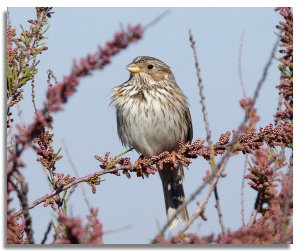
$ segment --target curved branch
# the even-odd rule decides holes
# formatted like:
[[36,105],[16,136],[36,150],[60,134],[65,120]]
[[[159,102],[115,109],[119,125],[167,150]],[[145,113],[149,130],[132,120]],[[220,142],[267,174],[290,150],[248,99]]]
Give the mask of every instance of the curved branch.
[[[81,178],[76,179],[70,183],[58,189],[53,191],[49,194],[47,194],[41,197],[30,204],[28,205],[28,209],[31,209],[44,202],[54,196],[57,195],[63,191],[64,191],[80,183],[84,182],[88,182],[93,179],[101,176],[108,173],[115,173],[119,171],[120,170],[131,170],[132,168],[133,167],[123,166],[125,167],[118,168],[114,168],[98,172],[93,173],[85,176]],[[15,213],[14,212],[14,216],[20,216],[22,213],[23,215],[23,210],[21,209]]]

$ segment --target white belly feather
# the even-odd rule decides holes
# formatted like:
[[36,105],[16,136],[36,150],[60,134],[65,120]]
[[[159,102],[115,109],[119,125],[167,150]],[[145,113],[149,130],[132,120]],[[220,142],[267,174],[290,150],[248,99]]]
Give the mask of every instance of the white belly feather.
[[[146,157],[150,157],[158,154],[164,151],[169,151],[176,150],[180,141],[187,133],[187,126],[183,122],[177,109],[172,108],[165,106],[163,108],[158,99],[155,99],[149,95],[145,94],[146,102],[142,102],[135,99],[129,99],[128,102],[118,109],[117,113],[119,118],[122,117],[122,119],[119,123],[118,127],[122,130],[120,137],[124,145],[135,148],[135,149]],[[162,101],[166,101],[165,97],[161,97]],[[133,105],[133,101],[138,103]]]

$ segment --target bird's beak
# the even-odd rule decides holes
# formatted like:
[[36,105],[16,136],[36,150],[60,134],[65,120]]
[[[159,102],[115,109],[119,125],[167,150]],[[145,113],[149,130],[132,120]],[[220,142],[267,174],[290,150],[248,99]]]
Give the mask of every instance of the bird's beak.
[[128,64],[130,65],[126,65],[128,66],[126,67],[128,71],[134,74],[136,74],[140,72],[141,70],[141,69],[138,65],[134,64]]

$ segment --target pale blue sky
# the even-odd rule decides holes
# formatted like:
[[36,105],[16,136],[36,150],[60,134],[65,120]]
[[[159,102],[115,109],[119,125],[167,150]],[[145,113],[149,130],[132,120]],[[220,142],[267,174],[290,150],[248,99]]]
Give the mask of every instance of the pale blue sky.
[[[248,95],[252,96],[276,38],[276,25],[280,18],[273,8],[171,8],[170,14],[146,32],[143,39],[111,59],[112,63],[102,71],[97,71],[91,76],[82,79],[78,91],[65,106],[65,111],[54,115],[55,148],[59,149],[62,145],[61,138],[65,141],[81,176],[98,171],[98,162],[92,157],[96,154],[102,155],[109,150],[113,156],[124,151],[117,134],[114,108],[110,107],[107,95],[112,87],[127,81],[129,74],[124,67],[136,56],[145,55],[157,57],[170,66],[180,87],[189,99],[194,129],[194,139],[206,137],[203,123],[193,56],[188,36],[188,29],[192,29],[198,48],[200,64],[213,140],[217,140],[220,134],[237,127],[243,118],[243,112],[239,105],[239,101],[242,95],[239,84],[237,60],[241,35],[245,31],[242,65],[244,81]],[[95,51],[98,45],[104,45],[122,25],[141,23],[146,24],[167,8],[54,8],[54,14],[50,20],[51,26],[47,33],[49,50],[40,57],[39,73],[36,82],[36,101],[38,108],[43,105],[47,84],[47,69],[52,69],[59,80],[69,73],[73,60]],[[117,229],[129,225],[128,229],[104,235],[104,242],[108,244],[131,243],[148,243],[158,231],[158,226],[163,226],[166,221],[162,189],[158,174],[144,180],[133,176],[130,181],[124,176],[105,175],[105,180],[97,189],[97,193],[93,195],[88,186],[84,185],[92,205],[100,208],[99,215],[105,231]],[[227,165],[227,177],[219,181],[219,192],[224,215],[225,225],[233,231],[241,226],[240,203],[240,191],[244,158],[240,155],[232,158]],[[279,81],[278,64],[274,59],[271,68],[257,103],[258,112],[261,117],[259,125],[264,125],[273,121],[273,115],[277,105],[277,91],[275,87]],[[28,166],[23,170],[29,182],[29,202],[49,192],[49,185],[41,166],[35,159],[34,153],[30,149],[22,156]],[[198,157],[186,171],[184,184],[186,196],[190,195],[200,184],[205,173],[209,168],[209,163]],[[39,206],[31,210],[35,239],[38,244],[43,237],[47,224],[54,215],[50,209]],[[200,228],[198,220],[191,229],[203,235],[220,232],[213,196],[206,209],[207,222],[202,223]],[[26,27],[25,21],[34,17],[34,8],[10,8],[11,23],[16,26],[21,23]],[[70,214],[84,217],[88,211],[78,187],[69,204]],[[28,124],[33,119],[33,110],[30,93],[30,84],[25,89],[25,99],[20,103],[25,120]],[[245,211],[247,220],[251,212],[256,194],[247,187],[245,194]],[[73,173],[66,156],[57,164],[57,172]],[[196,210],[196,201],[201,201],[203,194],[188,206],[191,215]],[[127,154],[135,160],[138,156],[135,152]],[[181,230],[179,225],[174,232]]]

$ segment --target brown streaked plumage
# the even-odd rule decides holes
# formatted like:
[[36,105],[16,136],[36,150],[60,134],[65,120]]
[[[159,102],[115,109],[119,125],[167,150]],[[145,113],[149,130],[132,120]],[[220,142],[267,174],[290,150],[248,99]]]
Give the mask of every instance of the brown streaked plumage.
[[[121,85],[114,88],[111,93],[111,98],[112,102],[116,108],[118,134],[123,145],[134,148],[138,152],[148,158],[159,154],[164,151],[177,151],[180,140],[182,139],[186,142],[192,140],[193,133],[192,122],[187,99],[177,84],[173,74],[169,67],[163,62],[155,58],[146,56],[135,57],[132,63],[126,67],[131,73],[129,80]],[[184,202],[183,177],[184,174],[182,166],[172,170],[165,168],[159,172],[163,187],[167,217],[171,219],[179,206]],[[186,207],[178,214],[177,218],[170,223],[169,227],[172,228],[177,225],[178,219],[184,224],[188,222],[188,212]]]

